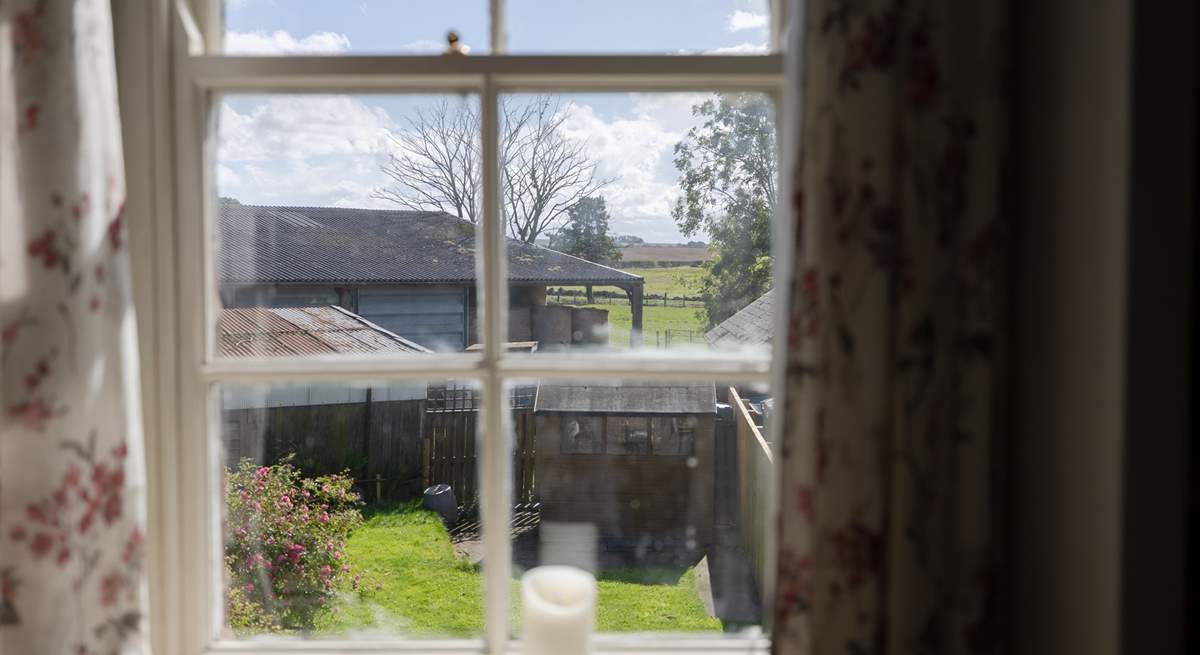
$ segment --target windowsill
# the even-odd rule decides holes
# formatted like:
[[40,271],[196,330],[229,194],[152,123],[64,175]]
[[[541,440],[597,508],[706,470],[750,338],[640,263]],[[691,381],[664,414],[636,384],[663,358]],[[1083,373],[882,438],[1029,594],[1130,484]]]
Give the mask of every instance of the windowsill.
[[[289,653],[308,655],[326,655],[404,653],[414,652],[477,655],[487,652],[481,640],[414,640],[405,641],[266,641],[217,641],[205,652],[214,655],[235,653],[241,655],[255,653],[278,655]],[[625,635],[608,634],[597,636],[594,642],[594,652],[632,655],[642,653],[663,654],[704,653],[738,655],[754,655],[770,653],[770,642],[767,638],[682,637],[674,638],[633,634]],[[504,652],[516,654],[523,653],[520,641],[511,641]]]

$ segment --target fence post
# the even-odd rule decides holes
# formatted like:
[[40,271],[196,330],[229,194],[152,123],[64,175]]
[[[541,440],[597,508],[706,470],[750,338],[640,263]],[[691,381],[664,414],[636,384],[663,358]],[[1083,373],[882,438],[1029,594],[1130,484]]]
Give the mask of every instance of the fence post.
[[376,501],[377,503],[381,502],[382,495],[381,474],[376,473],[375,479]]

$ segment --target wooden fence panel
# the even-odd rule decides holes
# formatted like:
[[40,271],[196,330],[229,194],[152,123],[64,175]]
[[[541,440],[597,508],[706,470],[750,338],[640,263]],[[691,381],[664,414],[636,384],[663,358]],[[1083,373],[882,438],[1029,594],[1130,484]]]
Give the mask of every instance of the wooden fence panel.
[[513,502],[515,506],[531,505],[539,502],[535,481],[535,423],[531,409],[520,408],[513,411],[514,444],[513,449],[514,463]]
[[767,504],[773,465],[773,458],[770,448],[753,419],[746,402],[740,397],[732,386],[729,391],[736,427],[738,473],[739,527],[742,545],[751,561],[755,579],[761,586],[767,547],[766,537],[768,516]]
[[[478,469],[481,444],[478,429],[479,396],[475,388],[431,387],[426,407],[423,470],[423,485],[444,484],[450,485],[460,506],[471,507],[477,503],[480,491]],[[534,424],[531,406],[532,392],[525,389],[525,395],[515,393],[513,397],[513,416],[514,438],[512,446],[514,456],[512,498],[513,504],[519,506],[537,503],[534,473]]]
[[368,480],[380,479],[384,498],[412,498],[422,491],[422,427],[425,400],[407,400],[372,403],[370,407],[367,444],[367,468],[366,475]]
[[222,418],[222,439],[226,466],[236,467],[241,459],[248,458],[258,464],[274,463],[294,454],[293,463],[308,476],[347,472],[359,482],[368,482],[368,498],[374,499],[376,478],[386,498],[405,498],[413,496],[421,479],[420,456],[423,407],[423,400],[396,401],[249,408],[224,411]]

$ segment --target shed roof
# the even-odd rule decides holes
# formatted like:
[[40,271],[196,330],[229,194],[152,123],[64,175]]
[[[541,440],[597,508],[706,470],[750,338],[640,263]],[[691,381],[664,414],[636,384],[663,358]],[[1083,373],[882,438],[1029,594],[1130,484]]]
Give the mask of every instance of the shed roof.
[[[225,201],[220,204],[218,269],[222,283],[325,283],[334,282],[426,284],[467,283],[476,280],[475,224],[446,213],[328,207],[282,207],[243,205]],[[509,279],[513,282],[568,284],[639,283],[643,278],[536,245],[507,239]]]
[[360,353],[429,353],[428,349],[393,333],[345,309],[334,306],[296,308],[250,308],[222,309],[219,321],[219,350],[223,357],[246,357]]
[[539,384],[534,406],[534,412],[565,412],[631,414],[716,414],[715,384],[711,383],[595,382],[556,382]]
[[704,337],[710,345],[731,347],[735,346],[768,344],[772,342],[774,315],[773,290],[767,292],[707,332]]

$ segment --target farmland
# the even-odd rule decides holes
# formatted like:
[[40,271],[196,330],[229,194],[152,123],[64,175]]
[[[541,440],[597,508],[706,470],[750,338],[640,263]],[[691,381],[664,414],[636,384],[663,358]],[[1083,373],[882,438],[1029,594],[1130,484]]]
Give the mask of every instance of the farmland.
[[665,293],[670,297],[696,297],[699,293],[703,271],[700,266],[679,266],[673,267],[625,268],[620,270],[645,278],[645,294],[661,295]]
[[622,262],[618,262],[617,267],[621,269],[621,263],[645,263],[656,262],[660,265],[668,266],[685,262],[701,262],[710,260],[712,255],[708,248],[703,246],[661,245],[648,244],[619,248],[622,255]]
[[[704,322],[700,315],[701,309],[689,307],[672,307],[648,306],[644,308],[643,323],[643,333],[644,343],[649,346],[655,345],[656,333],[664,333],[668,330],[680,334],[691,331],[694,339],[698,343],[704,330]],[[616,345],[625,345],[629,343],[629,333],[631,325],[631,312],[628,304],[597,304],[586,306],[609,311],[609,343]],[[675,343],[681,343],[681,337],[675,339]]]
[[[644,307],[643,322],[644,343],[648,346],[665,345],[667,331],[671,331],[670,344],[701,343],[705,327],[702,305],[698,300],[705,270],[699,265],[669,265],[670,261],[658,261],[658,265],[619,267],[622,271],[643,277],[646,300]],[[624,292],[610,287],[596,287],[596,303],[584,306],[608,311],[610,328],[609,343],[616,345],[628,344],[631,325],[631,311]],[[583,287],[553,287],[547,290],[550,303],[583,305]],[[639,250],[647,255],[654,251],[662,251],[670,255],[708,253],[704,248],[680,246],[636,246],[622,250]],[[562,291],[578,295],[560,295]],[[668,299],[664,307],[663,296]]]

